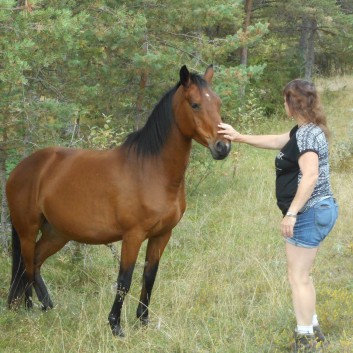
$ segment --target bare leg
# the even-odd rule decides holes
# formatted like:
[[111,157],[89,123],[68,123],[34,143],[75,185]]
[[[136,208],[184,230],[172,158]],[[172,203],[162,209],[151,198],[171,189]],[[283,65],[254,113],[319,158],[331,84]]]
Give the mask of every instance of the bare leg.
[[298,247],[288,243],[286,243],[286,249],[289,281],[292,291],[292,297],[294,310],[298,325],[308,326],[312,325],[312,320],[313,316],[316,311],[316,294],[314,285],[310,274],[318,249],[319,248],[307,249],[309,248]]
[[154,238],[149,239],[146,254],[146,261],[143,276],[143,285],[140,298],[140,302],[137,309],[137,318],[140,318],[142,324],[148,324],[148,308],[150,301],[153,287],[158,269],[160,259],[167,244],[171,235],[171,231],[161,236]]

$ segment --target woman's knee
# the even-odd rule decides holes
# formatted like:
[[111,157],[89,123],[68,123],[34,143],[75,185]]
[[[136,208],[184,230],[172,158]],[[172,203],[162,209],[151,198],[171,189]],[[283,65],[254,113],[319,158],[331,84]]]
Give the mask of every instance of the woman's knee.
[[290,269],[288,269],[288,278],[289,282],[292,287],[305,286],[311,285],[312,283],[312,279],[310,275],[310,273],[306,273],[301,271],[297,271]]

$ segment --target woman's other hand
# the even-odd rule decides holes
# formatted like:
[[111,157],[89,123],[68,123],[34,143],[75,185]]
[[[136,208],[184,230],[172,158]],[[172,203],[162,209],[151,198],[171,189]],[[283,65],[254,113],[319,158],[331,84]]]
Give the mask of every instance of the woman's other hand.
[[280,227],[281,227],[281,232],[282,236],[286,238],[289,237],[289,238],[293,237],[293,234],[294,226],[296,222],[296,218],[292,217],[285,216],[282,220]]

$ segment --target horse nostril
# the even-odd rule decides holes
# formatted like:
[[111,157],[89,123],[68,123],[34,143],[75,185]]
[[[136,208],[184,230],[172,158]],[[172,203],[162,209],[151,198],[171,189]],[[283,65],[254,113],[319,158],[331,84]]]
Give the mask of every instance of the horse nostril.
[[214,158],[219,160],[222,159],[226,158],[230,151],[231,145],[230,143],[219,140],[219,141],[216,142],[211,150]]
[[228,143],[227,145],[225,142],[221,141],[217,141],[215,145],[215,147],[216,151],[222,154],[227,153],[229,149]]

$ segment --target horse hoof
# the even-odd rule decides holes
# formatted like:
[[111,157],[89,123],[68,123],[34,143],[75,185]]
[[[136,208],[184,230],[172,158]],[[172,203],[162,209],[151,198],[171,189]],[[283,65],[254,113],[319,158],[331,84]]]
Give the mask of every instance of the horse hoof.
[[29,310],[33,309],[33,304],[32,299],[28,299],[28,301],[26,298],[25,303],[25,309]]
[[146,316],[146,318],[141,317],[140,320],[141,325],[144,326],[144,327],[149,325],[149,320]]
[[113,336],[121,338],[125,337],[125,333],[124,332],[120,326],[121,325],[114,325],[116,326],[112,327],[112,332]]
[[41,306],[41,310],[45,312],[46,312],[53,308],[53,305],[52,304],[50,305],[51,304],[47,305],[42,303]]

